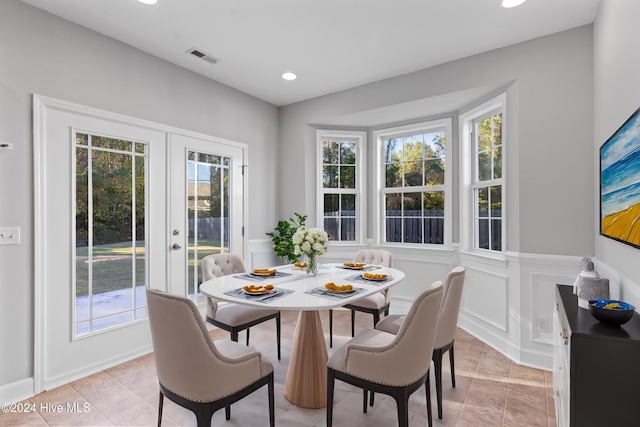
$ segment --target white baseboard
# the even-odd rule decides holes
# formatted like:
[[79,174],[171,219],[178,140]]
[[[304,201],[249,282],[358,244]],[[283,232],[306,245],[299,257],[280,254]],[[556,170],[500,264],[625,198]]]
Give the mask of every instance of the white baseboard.
[[34,394],[34,380],[32,376],[15,382],[4,385],[0,387],[0,402],[5,403],[13,403],[22,401],[32,397]]

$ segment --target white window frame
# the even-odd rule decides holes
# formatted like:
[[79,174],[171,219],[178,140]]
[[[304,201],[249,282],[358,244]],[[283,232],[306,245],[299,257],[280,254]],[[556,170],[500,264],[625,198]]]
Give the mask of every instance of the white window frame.
[[[507,104],[507,95],[503,93],[459,116],[460,136],[460,209],[461,214],[460,237],[461,251],[468,252],[492,258],[504,259],[507,251],[507,187],[508,183],[507,176],[508,127]],[[474,129],[474,121],[492,112],[502,112],[502,178],[484,181],[482,185],[476,185],[475,138],[472,134]],[[500,251],[475,247],[477,241],[476,237],[477,229],[475,210],[474,190],[479,187],[501,185],[502,189],[501,246]]]
[[[373,220],[376,225],[374,232],[377,245],[393,247],[406,247],[448,250],[452,248],[452,232],[453,228],[452,201],[453,175],[451,158],[455,143],[452,132],[452,119],[448,117],[413,124],[377,130],[373,132],[373,139],[375,143],[376,153],[374,161],[376,166],[376,184],[374,205],[376,207]],[[445,195],[444,212],[444,236],[442,244],[385,242],[386,231],[385,212],[385,201],[384,197],[385,191],[384,142],[386,138],[424,132],[445,127],[446,148],[445,153],[445,174],[444,185],[439,185],[424,187],[415,187],[416,190],[421,189],[425,191],[443,191]]]
[[[365,239],[366,197],[366,132],[362,131],[332,130],[317,129],[316,134],[316,186],[317,190],[316,208],[317,227],[324,228],[324,196],[326,193],[337,194],[355,194],[356,198],[356,214],[355,219],[356,239],[351,241],[330,240],[327,245],[335,246],[362,245]],[[323,188],[323,141],[327,139],[348,140],[356,142],[356,189],[332,188]]]

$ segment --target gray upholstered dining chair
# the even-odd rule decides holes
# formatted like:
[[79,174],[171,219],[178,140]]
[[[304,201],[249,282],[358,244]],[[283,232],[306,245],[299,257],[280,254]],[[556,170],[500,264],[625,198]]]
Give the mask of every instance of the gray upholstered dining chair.
[[[219,306],[216,300],[207,296],[207,321],[217,327],[230,332],[232,341],[238,341],[238,333],[246,329],[246,344],[249,345],[249,332],[251,327],[271,319],[276,319],[276,331],[278,360],[281,360],[281,311],[265,309],[238,304],[230,303]],[[228,253],[206,255],[201,261],[202,275],[203,281],[226,275],[247,272],[243,260],[237,255]]]
[[[351,310],[351,336],[355,336],[355,312],[358,311],[373,314],[373,325],[377,324],[382,313],[388,315],[390,303],[389,300],[389,288],[384,291],[364,297],[350,304],[343,306]],[[390,251],[375,249],[362,249],[357,252],[354,258],[353,262],[371,264],[386,267],[393,267],[393,257]],[[332,347],[333,311],[329,310],[329,323],[330,347]]]
[[211,418],[217,410],[224,408],[227,421],[231,416],[231,405],[265,385],[268,387],[269,414],[270,426],[275,426],[274,397],[274,381],[273,366],[270,362],[263,360],[261,353],[252,348],[228,340],[212,341],[205,324],[195,304],[190,299],[147,288],[146,293],[149,322],[151,331],[157,375],[159,384],[158,427],[161,426],[164,396],[195,413],[198,427],[211,426]]
[[[458,266],[451,270],[446,277],[443,284],[444,296],[439,317],[439,324],[432,354],[432,359],[434,364],[438,413],[439,419],[442,419],[442,360],[445,352],[449,352],[450,365],[452,386],[455,387],[454,343],[463,290],[465,271],[463,267]],[[394,334],[398,333],[404,320],[404,316],[396,315],[391,315],[386,317],[376,325],[376,329]]]
[[396,335],[375,329],[366,329],[360,332],[346,344],[335,351],[327,362],[327,426],[332,426],[334,385],[336,379],[363,389],[363,413],[367,408],[367,391],[391,395],[396,401],[399,427],[408,427],[408,402],[410,395],[424,385],[427,398],[427,414],[430,427],[432,423],[429,384],[430,361],[422,356],[432,352],[439,319],[439,309],[442,303],[443,291],[441,282],[435,282],[432,286],[416,298]]

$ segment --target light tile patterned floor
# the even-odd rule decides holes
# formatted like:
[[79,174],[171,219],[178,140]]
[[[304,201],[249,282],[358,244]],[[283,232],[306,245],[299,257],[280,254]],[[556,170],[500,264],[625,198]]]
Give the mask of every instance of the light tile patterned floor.
[[[442,421],[437,418],[435,387],[432,374],[432,400],[434,415],[434,426],[480,427],[485,426],[533,426],[555,427],[555,421],[551,373],[517,365],[501,354],[459,328],[455,344],[456,388],[452,388],[447,353],[443,361],[444,415]],[[17,415],[0,413],[0,425],[71,426],[157,426],[158,388],[153,353],[30,398],[27,403],[35,405],[36,412]],[[325,426],[325,409],[312,410],[296,407],[283,398],[283,387],[297,312],[282,312],[282,360],[278,362],[275,341],[275,321],[251,328],[251,343],[275,365],[276,426]],[[397,425],[396,405],[392,398],[377,394],[374,407],[362,414],[362,391],[337,380],[334,408],[334,427],[351,426],[385,427]],[[264,388],[232,406],[232,420],[225,421],[224,411],[218,411],[212,418],[212,426],[248,426],[263,427],[268,425],[267,392]],[[195,417],[188,411],[165,399],[163,426],[196,426]],[[424,387],[410,397],[410,426],[427,426]],[[334,314],[334,348],[346,343],[350,337],[350,316],[348,311],[336,310]],[[356,330],[372,326],[372,316],[356,313]],[[228,339],[227,332],[215,329],[210,332],[214,339]],[[62,413],[41,411],[46,406],[63,405]],[[320,313],[328,343],[328,314]],[[76,412],[68,412],[66,407],[75,403]],[[244,334],[240,334],[240,342],[244,342]]]

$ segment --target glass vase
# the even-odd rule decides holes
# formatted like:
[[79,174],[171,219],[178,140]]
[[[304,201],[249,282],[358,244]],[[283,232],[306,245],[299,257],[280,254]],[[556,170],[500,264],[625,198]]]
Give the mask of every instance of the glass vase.
[[313,276],[316,276],[318,272],[319,266],[317,259],[315,255],[308,255],[307,258],[306,274]]

